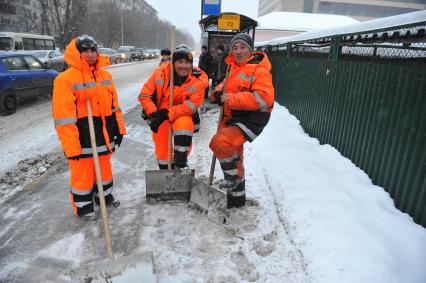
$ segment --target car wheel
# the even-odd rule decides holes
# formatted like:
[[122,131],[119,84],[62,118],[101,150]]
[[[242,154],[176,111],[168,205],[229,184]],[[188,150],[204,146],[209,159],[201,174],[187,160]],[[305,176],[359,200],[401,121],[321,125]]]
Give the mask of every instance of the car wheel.
[[18,103],[18,102],[17,98],[15,94],[11,92],[8,92],[1,95],[0,100],[0,113],[3,115],[10,115],[15,113],[17,109]]

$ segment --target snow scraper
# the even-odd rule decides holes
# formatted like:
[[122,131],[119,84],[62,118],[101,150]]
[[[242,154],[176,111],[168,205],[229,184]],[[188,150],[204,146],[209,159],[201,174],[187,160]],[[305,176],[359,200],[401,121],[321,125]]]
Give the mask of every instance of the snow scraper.
[[92,112],[89,99],[86,103],[88,115],[90,138],[93,155],[98,192],[103,223],[104,233],[108,255],[108,259],[83,265],[75,269],[71,270],[71,282],[85,283],[88,282],[94,283],[101,282],[135,282],[152,283],[157,282],[153,262],[153,252],[147,252],[140,254],[114,259],[112,248],[112,242],[102,183],[98,156],[95,138]]

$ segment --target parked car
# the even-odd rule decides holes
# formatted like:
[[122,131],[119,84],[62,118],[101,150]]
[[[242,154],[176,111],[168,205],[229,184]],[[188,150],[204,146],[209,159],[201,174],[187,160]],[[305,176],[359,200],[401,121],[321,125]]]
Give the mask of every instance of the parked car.
[[39,59],[42,63],[46,63],[49,67],[60,72],[66,70],[68,66],[67,65],[64,59],[64,55],[60,51],[50,50],[33,50],[29,51],[26,51],[26,53],[30,54]]
[[99,53],[105,55],[109,57],[111,65],[112,64],[116,64],[118,61],[117,57],[117,53],[115,49],[109,48],[99,48]]
[[140,61],[144,59],[143,56],[143,49],[141,48],[133,48],[135,49],[131,49],[130,53],[131,55],[131,60],[136,60],[136,59]]
[[27,53],[9,52],[0,52],[0,113],[3,115],[9,115],[16,112],[19,102],[42,95],[51,94],[53,89],[53,82],[58,73],[57,71],[51,69],[35,57]]

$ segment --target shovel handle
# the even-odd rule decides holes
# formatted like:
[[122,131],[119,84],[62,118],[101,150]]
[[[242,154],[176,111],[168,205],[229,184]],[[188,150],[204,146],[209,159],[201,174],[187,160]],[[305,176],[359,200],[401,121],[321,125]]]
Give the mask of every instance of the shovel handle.
[[[170,121],[169,120],[168,127],[168,170],[172,170],[172,125]],[[173,59],[172,59],[170,61],[170,81],[169,85],[170,87],[169,104],[169,108],[170,110],[173,105],[174,80]],[[171,26],[171,49],[172,57],[173,58],[173,54],[175,47],[175,26]]]
[[101,211],[103,222],[104,233],[106,244],[108,256],[109,259],[113,259],[112,245],[112,241],[110,231],[108,217],[105,200],[100,169],[98,153],[97,151],[95,137],[93,118],[91,109],[90,100],[86,100],[86,104],[88,116],[89,130],[94,163],[97,185]]
[[[210,185],[211,186],[213,181],[214,175],[215,166],[216,162],[216,157],[213,153],[212,159],[209,177],[208,181],[208,185]],[[218,132],[220,128],[220,124],[221,124],[223,118],[224,106],[222,105],[220,109],[220,112],[218,121],[217,130],[216,132]],[[227,67],[226,75],[224,80],[223,93],[225,93],[226,88],[230,71],[229,64]]]

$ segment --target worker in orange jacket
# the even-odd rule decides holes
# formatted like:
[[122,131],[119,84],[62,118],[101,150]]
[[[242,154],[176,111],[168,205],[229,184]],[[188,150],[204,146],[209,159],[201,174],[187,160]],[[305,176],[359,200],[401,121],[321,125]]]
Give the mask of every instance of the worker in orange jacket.
[[253,52],[253,40],[248,34],[240,33],[232,37],[230,54],[225,61],[228,65],[229,76],[215,88],[210,97],[211,101],[223,106],[223,119],[220,123],[219,130],[213,137],[209,146],[219,161],[224,174],[224,180],[219,184],[220,188],[227,190],[228,202],[228,207],[240,207],[245,205],[245,180],[243,162],[243,144],[247,141],[251,142],[257,138],[269,121],[274,102],[274,90],[270,73],[271,65],[265,53],[261,52]]
[[55,127],[65,154],[68,159],[71,177],[70,184],[71,189],[70,196],[74,213],[86,221],[96,220],[97,216],[94,210],[94,201],[99,204],[94,166],[93,154],[91,146],[88,122],[88,114],[86,106],[86,100],[90,101],[94,123],[94,129],[106,204],[110,207],[116,207],[121,203],[112,196],[113,183],[112,170],[110,160],[112,152],[120,145],[126,132],[121,110],[119,106],[117,93],[110,73],[103,69],[105,60],[99,55],[96,41],[91,36],[83,35],[72,40],[67,46],[64,57],[70,67],[55,79],[52,101],[52,109]]
[[[153,73],[143,86],[140,92],[139,99],[143,109],[142,116],[149,125],[152,131],[152,137],[155,144],[155,150],[159,168],[164,169],[168,169],[168,125],[172,122],[173,142],[173,162],[175,168],[187,168],[187,158],[191,150],[193,134],[199,130],[199,118],[197,110],[204,100],[204,91],[208,84],[208,77],[204,72],[197,68],[193,67],[193,58],[191,52],[185,46],[179,46],[173,54],[172,61],[161,64]],[[169,107],[170,87],[170,64],[173,64],[174,76],[173,107]]]

